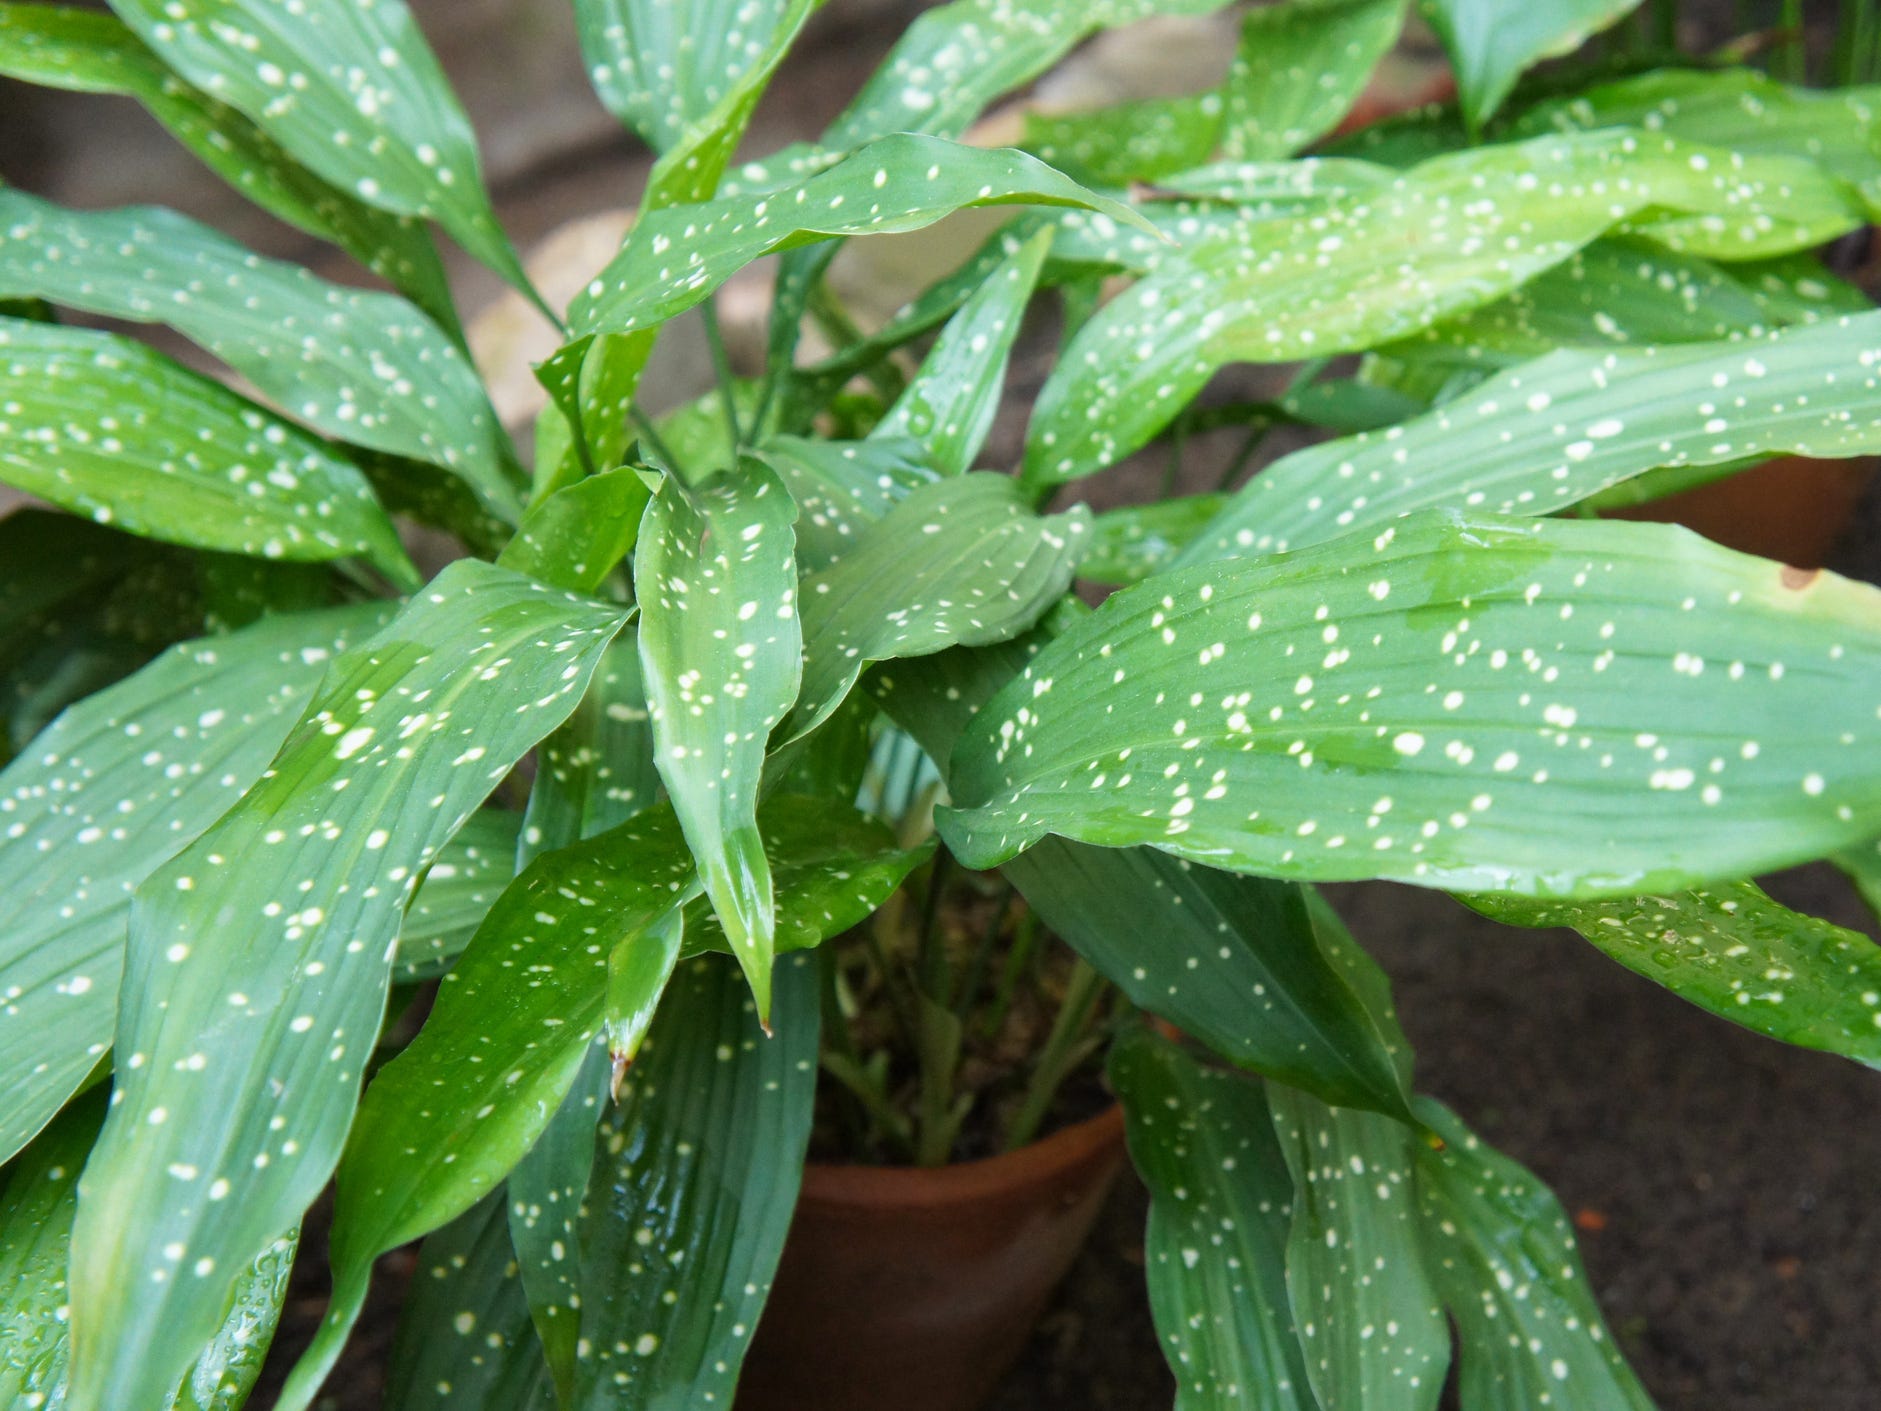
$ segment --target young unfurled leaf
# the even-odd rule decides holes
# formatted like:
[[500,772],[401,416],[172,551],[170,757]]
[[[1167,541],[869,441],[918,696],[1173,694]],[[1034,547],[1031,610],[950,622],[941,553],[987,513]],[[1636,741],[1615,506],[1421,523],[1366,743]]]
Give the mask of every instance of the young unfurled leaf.
[[940,479],[935,471],[921,460],[919,446],[911,441],[836,442],[781,436],[770,439],[758,454],[785,484],[799,510],[795,528],[799,566],[804,574],[820,573],[856,547],[867,528],[913,492]]
[[1179,566],[1301,548],[1351,532],[1375,529],[1417,510],[1439,507],[1522,515],[1550,514],[1653,468],[1716,465],[1774,453],[1841,458],[1881,452],[1881,310],[1785,331],[1754,340],[1608,351],[1563,350],[1510,370],[1401,427],[1312,446],[1281,459],[1254,477],[1175,561]]
[[1286,1282],[1311,1384],[1322,1406],[1363,1408],[1367,1411],[1432,1411],[1438,1404],[1451,1354],[1449,1329],[1434,1279],[1435,1269],[1423,1250],[1415,1164],[1417,1140],[1411,1128],[1392,1118],[1328,1106],[1284,1085],[1267,1085],[1274,1132],[1292,1177],[1294,1195],[1286,1259]]
[[102,332],[0,318],[0,368],[6,373],[8,401],[0,413],[0,481],[129,532],[196,547],[302,562],[362,555],[402,582],[415,577],[392,525],[359,472],[321,441],[137,343]]
[[132,891],[146,876],[218,818],[257,779],[286,737],[333,655],[380,627],[390,609],[377,605],[270,619],[231,636],[180,644],[132,677],[73,706],[0,775],[0,895],[6,896],[9,922],[0,932],[0,992],[9,996],[0,1030],[0,1161],[12,1156],[75,1090],[111,1045]]
[[771,880],[756,823],[758,789],[769,733],[795,703],[803,667],[792,524],[797,511],[781,481],[760,463],[749,461],[695,489],[668,475],[646,510],[633,572],[641,613],[639,643],[659,769],[702,873],[702,881],[757,995],[760,1016],[767,1018],[775,916]]
[[1403,22],[1406,0],[1293,0],[1257,8],[1247,13],[1233,66],[1224,89],[1223,149],[1229,159],[1258,161],[1287,157],[1335,126],[1363,93],[1374,68],[1395,43]]
[[1527,927],[1570,926],[1616,961],[1714,1014],[1781,1041],[1840,1054],[1881,1067],[1881,949],[1863,935],[1781,906],[1748,881],[1671,894],[1585,902],[1490,896],[1465,897],[1466,904],[1500,922]]
[[623,467],[575,481],[533,505],[497,562],[552,586],[592,594],[632,549],[649,496],[647,487],[635,470]]
[[570,309],[569,322],[576,334],[623,333],[654,327],[702,301],[739,268],[766,254],[845,235],[904,232],[924,227],[964,207],[1010,204],[1086,207],[1135,225],[1142,221],[1129,206],[1089,191],[1022,152],[973,148],[931,137],[901,134],[876,141],[795,187],[759,196],[738,196],[646,213],[636,225],[622,250]]
[[1176,1411],[1319,1411],[1308,1377],[1285,1281],[1285,1256],[1293,1194],[1292,1178],[1275,1139],[1262,1086],[1247,1076],[1205,1068],[1143,1026],[1126,1031],[1112,1048],[1107,1072],[1128,1117],[1130,1158],[1152,1194],[1144,1254],[1151,1307],[1177,1387]]
[[1667,527],[1429,514],[1367,536],[1258,562],[1174,570],[1122,591],[1050,644],[978,716],[954,752],[950,782],[963,807],[938,816],[944,839],[972,866],[997,865],[1050,831],[1101,845],[1150,844],[1212,866],[1309,879],[1380,877],[1464,889],[1589,896],[1668,890],[1820,856],[1881,832],[1881,780],[1873,766],[1881,692],[1881,594],[1832,575],[1801,575]]
[[244,376],[291,416],[342,440],[443,465],[465,479],[492,508],[513,514],[516,502],[494,413],[467,357],[441,329],[401,298],[329,284],[297,266],[258,257],[206,227],[159,207],[93,212],[68,211],[18,191],[0,190],[0,294],[27,295],[114,318],[169,324]]
[[520,818],[515,812],[487,807],[476,812],[439,852],[436,861],[428,868],[400,926],[394,979],[402,983],[439,977],[467,944],[497,898],[514,876]]
[[1450,55],[1466,119],[1474,128],[1492,116],[1527,68],[1544,59],[1573,52],[1591,35],[1608,27],[1636,8],[1639,0],[1420,0],[1420,13],[1437,32]]
[[117,1103],[88,1165],[73,1249],[74,1404],[89,1410],[149,1404],[212,1333],[234,1275],[313,1200],[337,1160],[384,1005],[397,928],[420,874],[522,753],[570,711],[626,610],[551,591],[493,565],[467,559],[451,565],[379,634],[332,663],[322,689],[264,777],[206,833],[138,887],[118,1023]]
[[1079,578],[1102,584],[1125,586],[1174,565],[1183,549],[1213,524],[1230,502],[1226,495],[1214,493],[1166,499],[1147,505],[1122,507],[1099,514],[1092,525],[1092,546],[1077,569]]
[[[0,1398],[11,1408],[60,1408],[68,1404],[69,1320],[68,1251],[78,1198],[78,1179],[106,1109],[106,1091],[102,1087],[75,1101],[12,1165],[0,1191],[0,1286],[7,1294],[0,1306]],[[219,1328],[209,1346],[160,1401],[149,1403],[160,1411],[219,1411],[241,1405],[256,1379],[279,1316],[297,1241],[293,1233],[271,1242],[237,1282]]]
[[469,252],[525,292],[528,286],[512,248],[497,223],[483,184],[474,133],[404,0],[374,0],[371,5],[253,0],[113,0],[117,13],[183,78],[241,111],[289,153],[334,184],[382,210],[437,220]]
[[978,645],[1017,635],[1051,607],[1068,587],[1089,536],[1090,516],[1081,505],[1060,516],[1033,515],[1018,484],[1008,476],[974,473],[917,489],[876,524],[867,528],[839,562],[803,582],[803,686],[786,730],[793,739],[811,731],[836,708],[867,664],[892,658],[928,655],[955,644]]
[[87,93],[121,94],[136,98],[176,139],[239,192],[288,224],[338,244],[367,268],[389,280],[445,329],[454,328],[456,318],[441,260],[421,223],[371,207],[305,168],[237,110],[180,80],[114,15],[59,5],[8,3],[0,6],[0,74],[38,84]]
[[947,475],[962,475],[972,467],[989,431],[1000,400],[1009,356],[1054,233],[1049,228],[1034,235],[997,269],[946,326],[917,373],[871,435],[871,439],[911,438],[921,445],[926,462]]
[[[1219,367],[1231,361],[1281,362],[1371,348],[1496,299],[1632,217],[1689,214],[1706,217],[1717,247],[1693,253],[1744,259],[1785,253],[1830,239],[1861,219],[1840,181],[1807,160],[1768,156],[1739,157],[1652,134],[1612,130],[1455,152],[1421,164],[1391,182],[1319,203],[1310,220],[1273,220],[1207,237],[1157,261],[1148,276],[1085,323],[1040,394],[1028,437],[1025,475],[1039,487],[1093,472],[1139,447],[1164,427]],[[1734,219],[1754,209],[1758,220]]]
[[1426,1098],[1417,1107],[1421,1121],[1443,1141],[1415,1143],[1416,1183],[1428,1270],[1459,1328],[1459,1404],[1469,1411],[1523,1411],[1552,1406],[1600,1407],[1602,1411],[1653,1411],[1653,1404],[1621,1355],[1589,1289],[1566,1213],[1545,1186],[1520,1164],[1486,1146],[1441,1104]]
[[555,1411],[555,1395],[518,1276],[518,1261],[508,1234],[504,1194],[500,1190],[427,1238],[419,1252],[417,1267],[400,1317],[387,1374],[385,1411]]

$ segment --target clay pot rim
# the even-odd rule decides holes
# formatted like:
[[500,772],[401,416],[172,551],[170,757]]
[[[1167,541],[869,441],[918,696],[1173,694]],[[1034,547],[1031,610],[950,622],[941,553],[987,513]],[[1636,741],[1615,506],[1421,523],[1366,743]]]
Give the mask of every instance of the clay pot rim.
[[944,1207],[969,1204],[994,1194],[1047,1183],[1123,1144],[1124,1118],[1122,1106],[1114,1102],[1103,1111],[1016,1150],[934,1168],[810,1162],[805,1166],[800,1200],[822,1206],[876,1209]]

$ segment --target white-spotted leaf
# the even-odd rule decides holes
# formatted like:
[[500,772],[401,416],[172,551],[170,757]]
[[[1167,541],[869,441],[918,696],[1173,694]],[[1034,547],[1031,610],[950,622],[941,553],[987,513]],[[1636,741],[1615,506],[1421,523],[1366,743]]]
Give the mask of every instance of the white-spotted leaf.
[[1608,27],[1636,8],[1640,0],[1420,0],[1420,13],[1437,32],[1449,53],[1467,121],[1478,126],[1494,114],[1526,69],[1544,59],[1573,52],[1590,36]]
[[1334,127],[1364,92],[1373,70],[1395,43],[1404,19],[1406,0],[1293,0],[1252,9],[1245,17],[1239,46],[1224,90],[1223,152],[1231,160],[1262,161],[1287,157]]
[[779,435],[768,441],[757,454],[784,482],[799,510],[795,528],[799,566],[803,574],[818,574],[855,549],[866,529],[917,489],[934,483],[941,477],[921,459],[920,447],[912,441],[837,442]]
[[497,562],[547,584],[577,592],[594,593],[633,548],[649,496],[647,486],[634,469],[621,468],[582,478],[534,503]]
[[426,872],[400,926],[394,978],[402,983],[439,977],[467,945],[494,902],[515,875],[520,817],[515,812],[487,807],[475,813],[441,850]]

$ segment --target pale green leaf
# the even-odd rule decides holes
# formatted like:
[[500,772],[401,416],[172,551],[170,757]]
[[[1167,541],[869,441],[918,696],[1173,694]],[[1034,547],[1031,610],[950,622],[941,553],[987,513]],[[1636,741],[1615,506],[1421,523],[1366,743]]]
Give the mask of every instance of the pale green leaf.
[[497,562],[547,584],[577,592],[594,593],[633,548],[650,494],[636,470],[621,467],[573,482],[534,503]]
[[68,211],[15,190],[0,190],[0,294],[35,296],[89,312],[133,321],[166,323],[242,374],[290,416],[339,439],[444,465],[465,479],[492,508],[512,513],[517,501],[496,419],[468,357],[436,324],[397,296],[331,285],[294,264],[258,257],[205,226],[158,207],[89,212]]
[[1653,1404],[1622,1357],[1592,1295],[1564,1209],[1540,1181],[1518,1163],[1486,1146],[1441,1104],[1427,1098],[1419,1103],[1419,1117],[1444,1143],[1415,1143],[1416,1180],[1428,1269],[1457,1323],[1460,1337],[1459,1404],[1466,1411],[1537,1411],[1541,1408],[1598,1407],[1602,1411],[1652,1411]]
[[1276,559],[1174,570],[1122,591],[1047,647],[977,717],[952,756],[951,785],[963,808],[938,816],[944,839],[971,866],[997,865],[1049,832],[1104,845],[1150,844],[1213,866],[1306,879],[1381,877],[1461,889],[1586,896],[1668,890],[1817,857],[1881,832],[1881,781],[1872,764],[1881,696],[1881,598],[1873,588],[1732,553],[1672,527],[1429,514]]
[[1127,1113],[1131,1159],[1152,1196],[1144,1253],[1151,1308],[1177,1388],[1176,1411],[1318,1411],[1293,1319],[1284,1273],[1293,1188],[1260,1084],[1244,1076],[1202,1067],[1176,1046],[1141,1027],[1126,1031],[1112,1048],[1107,1071]]
[[1831,859],[1853,882],[1871,911],[1881,917],[1881,841],[1869,841],[1838,852]]
[[367,268],[389,280],[446,329],[454,327],[456,317],[441,261],[427,233],[417,221],[373,208],[308,170],[238,111],[180,80],[115,16],[63,5],[0,3],[0,74],[42,85],[81,92],[132,96],[212,171],[265,210],[301,230],[336,243]]
[[6,377],[7,401],[0,405],[0,481],[125,531],[185,545],[277,559],[317,561],[360,555],[404,582],[415,576],[390,522],[358,470],[316,438],[133,341],[97,331],[0,318],[0,366]]
[[254,783],[282,744],[333,655],[380,627],[387,614],[384,604],[273,618],[230,636],[180,644],[135,675],[73,706],[0,775],[0,893],[8,898],[9,921],[0,936],[0,1160],[16,1152],[80,1085],[112,1043],[132,892],[151,872],[215,821]]
[[118,1027],[118,1100],[88,1168],[73,1250],[74,1405],[87,1411],[149,1403],[211,1334],[233,1276],[314,1199],[337,1160],[381,1017],[400,919],[422,872],[520,756],[571,710],[626,610],[551,591],[508,571],[467,559],[451,565],[379,634],[334,661],[319,693],[263,778],[206,833],[143,882],[136,897]]
[[1281,459],[1254,477],[1175,561],[1180,565],[1301,548],[1351,532],[1380,528],[1407,514],[1433,506],[1521,515],[1550,514],[1653,468],[1721,465],[1773,454],[1852,458],[1881,450],[1881,311],[1785,330],[1760,339],[1621,350],[1563,350],[1504,372],[1465,395],[1399,427],[1313,446]]
[[1224,102],[1220,93],[1207,93],[1128,101],[1098,110],[1060,114],[1027,110],[1022,146],[1050,165],[1093,185],[1121,186],[1134,181],[1148,182],[1204,164],[1214,153],[1220,140]]
[[1286,1259],[1286,1281],[1311,1383],[1322,1406],[1370,1411],[1435,1411],[1451,1355],[1449,1328],[1422,1244],[1415,1169],[1416,1140],[1411,1129],[1393,1118],[1327,1106],[1282,1084],[1267,1085],[1274,1131],[1292,1178],[1294,1196]]
[[641,613],[639,642],[657,763],[702,874],[703,885],[728,933],[766,1017],[775,922],[773,888],[756,823],[758,788],[769,734],[795,703],[803,667],[792,523],[798,513],[782,481],[758,462],[749,461],[695,489],[668,475],[646,510],[633,569]]
[[400,926],[394,978],[401,983],[438,977],[465,948],[492,905],[514,876],[520,816],[507,810],[488,808],[477,811],[440,851],[421,882]]
[[1230,500],[1225,494],[1211,493],[1160,500],[1151,504],[1108,510],[1097,516],[1092,526],[1092,546],[1078,568],[1078,577],[1098,583],[1124,587],[1174,564],[1183,549],[1215,521]]
[[1244,20],[1240,43],[1224,91],[1226,106],[1222,129],[1224,154],[1231,159],[1262,160],[1286,157],[1333,128],[1361,96],[1376,65],[1395,44],[1403,21],[1407,0],[1292,0],[1251,9]]
[[1464,897],[1467,904],[1500,922],[1527,927],[1570,926],[1616,961],[1716,1015],[1780,1041],[1839,1054],[1881,1067],[1881,949],[1863,935],[1781,906],[1751,882],[1735,882],[1672,894],[1583,903],[1489,896]]
[[1479,126],[1497,111],[1524,71],[1541,60],[1571,53],[1592,35],[1615,23],[1639,5],[1639,0],[1420,0],[1420,13],[1437,32],[1449,54],[1467,122]]
[[770,439],[757,454],[784,482],[799,510],[795,528],[799,566],[806,575],[820,572],[854,549],[868,527],[917,489],[937,482],[939,474],[923,462],[917,443],[879,440],[844,442],[781,436]]
[[404,0],[374,0],[370,5],[327,0],[188,0],[113,0],[113,8],[182,78],[243,112],[286,151],[335,185],[381,210],[438,220],[465,249],[523,290],[528,286],[513,250],[497,223],[482,179],[474,132]]

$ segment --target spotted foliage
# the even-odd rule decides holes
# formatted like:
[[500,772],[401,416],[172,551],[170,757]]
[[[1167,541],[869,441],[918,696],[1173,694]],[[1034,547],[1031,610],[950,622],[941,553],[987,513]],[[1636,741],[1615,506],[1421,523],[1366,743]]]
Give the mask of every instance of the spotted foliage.
[[1636,8],[1639,0],[1532,0],[1528,3],[1509,3],[1505,0],[1421,0],[1420,12],[1444,42],[1455,73],[1464,114],[1471,124],[1480,125],[1503,103],[1523,71],[1540,60],[1573,52],[1591,35],[1605,29]]

